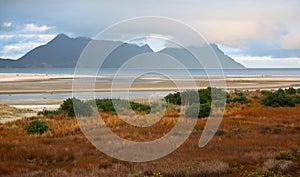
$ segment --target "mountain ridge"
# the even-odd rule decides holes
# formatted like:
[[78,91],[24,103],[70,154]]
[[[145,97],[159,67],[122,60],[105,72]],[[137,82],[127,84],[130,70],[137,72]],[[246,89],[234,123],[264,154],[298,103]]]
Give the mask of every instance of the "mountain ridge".
[[[84,37],[71,38],[65,34],[61,33],[47,43],[39,46],[31,50],[17,60],[7,59],[0,59],[0,68],[74,68],[81,54],[84,49],[92,39]],[[146,44],[141,46],[135,44],[127,43],[119,41],[101,40],[100,43],[107,45],[112,44],[120,46],[117,48],[108,56],[103,64],[103,68],[116,68],[120,67],[123,63],[127,61],[131,58],[138,55],[145,53],[154,53],[150,46]],[[178,60],[182,62],[187,63],[187,67],[193,67],[199,65],[195,65],[194,57],[185,49],[181,48],[165,48],[157,52],[158,53],[166,54],[178,59]],[[220,50],[216,44],[211,44],[212,49],[213,49],[218,57],[223,68],[245,68],[245,67],[228,56],[224,54],[224,52]]]

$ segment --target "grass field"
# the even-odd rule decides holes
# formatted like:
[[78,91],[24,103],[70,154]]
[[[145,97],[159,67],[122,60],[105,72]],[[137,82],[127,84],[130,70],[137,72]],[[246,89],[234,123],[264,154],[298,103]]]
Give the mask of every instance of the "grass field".
[[[227,103],[222,123],[216,135],[208,145],[203,148],[198,148],[198,142],[206,122],[206,118],[199,119],[196,126],[187,141],[172,153],[165,157],[154,161],[142,163],[135,163],[120,161],[112,158],[97,150],[82,134],[75,118],[60,115],[49,117],[33,117],[6,123],[0,125],[0,176],[83,176],[191,176],[251,176],[262,176],[263,172],[271,176],[278,174],[296,176],[300,176],[300,104],[293,107],[263,107],[260,103],[260,93],[254,91],[243,93],[250,100],[250,104]],[[101,113],[107,125],[118,135],[129,140],[146,141],[157,139],[172,129],[176,123],[179,113],[169,108],[161,121],[151,127],[145,128],[138,128],[127,124],[115,115],[107,113]],[[33,135],[25,132],[24,127],[32,121],[37,119],[46,122],[50,130],[40,135]]]

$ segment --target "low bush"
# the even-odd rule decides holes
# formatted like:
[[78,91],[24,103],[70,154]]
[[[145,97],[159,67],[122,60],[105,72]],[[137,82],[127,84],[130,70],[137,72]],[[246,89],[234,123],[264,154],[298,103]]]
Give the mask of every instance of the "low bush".
[[68,116],[73,117],[75,116],[75,112],[76,110],[76,115],[81,116],[91,116],[93,112],[92,109],[89,104],[78,99],[74,98],[67,98],[60,106],[59,111],[63,112],[67,114],[68,114]]
[[36,121],[31,122],[29,125],[24,128],[25,131],[30,134],[41,134],[50,129],[49,128],[47,125],[45,125],[47,124],[38,120],[34,120]]
[[200,109],[200,104],[192,104],[191,106],[187,107],[185,115],[187,116],[185,117],[192,118],[198,118],[199,113]]
[[[129,101],[129,103],[130,107],[129,106],[128,108],[128,102],[127,100],[115,99],[97,99],[95,100],[96,104],[97,108],[100,109],[105,112],[110,112],[114,114],[116,113],[115,106],[117,106],[122,109],[122,108],[127,109],[131,109],[129,108],[131,107],[134,111],[150,113],[151,109],[150,105],[143,104],[132,101]],[[93,101],[95,101],[94,100],[90,100]],[[155,107],[155,106],[156,105],[152,106]],[[114,105],[115,104],[117,105]]]
[[40,115],[47,116],[53,116],[58,115],[62,112],[59,110],[42,110],[44,111],[40,111],[36,114]]
[[300,104],[300,96],[296,95],[294,95],[290,97],[292,102],[295,104]]
[[166,102],[171,103],[175,105],[181,105],[181,97],[180,92],[175,92],[177,93],[170,93],[166,96],[165,97]]
[[209,116],[211,111],[211,107],[210,103],[206,103],[204,104],[200,104],[199,113],[199,115],[197,116],[202,117],[208,117]]
[[199,104],[200,103],[196,104],[195,103],[191,105],[192,106],[187,107],[186,112],[186,117],[191,118],[196,118],[200,117],[198,118],[208,117],[210,114],[211,109],[211,105],[209,103]]
[[278,153],[275,157],[276,160],[293,160],[294,158],[291,154],[285,151],[282,151]]
[[247,99],[247,98],[241,91],[237,90],[235,90],[232,95],[231,97],[228,93],[227,100],[228,104],[230,102],[235,102],[243,104],[247,104],[251,102]]
[[264,169],[275,172],[280,173],[278,172],[283,173],[287,173],[291,172],[295,169],[295,165],[293,161],[287,160],[282,160],[268,159],[268,160],[264,162],[263,167]]
[[295,94],[296,94],[297,91],[295,91],[297,90],[292,87],[287,88],[289,89],[285,89],[285,93],[290,95]]
[[249,101],[246,97],[247,96],[242,95],[240,96],[234,97],[232,100],[232,102],[237,102],[242,104],[246,104],[250,102]]
[[151,109],[150,105],[147,105],[131,101],[129,102],[132,109],[136,111],[141,112],[150,113]]
[[49,116],[53,116],[61,114],[66,114],[71,117],[74,117],[75,115],[74,107],[78,116],[91,116],[93,112],[91,107],[89,103],[88,105],[88,102],[84,102],[78,99],[74,98],[69,98],[65,100],[64,100],[59,109],[55,110],[46,110],[40,111],[39,110],[38,115]]
[[115,114],[115,110],[112,99],[97,99],[95,100],[91,100],[91,102],[95,101],[97,108],[100,109],[105,112],[114,112]]
[[151,112],[154,113],[160,112],[166,108],[166,105],[159,102],[153,102],[150,104],[151,110]]
[[295,104],[292,98],[286,95],[286,93],[281,89],[280,89],[276,91],[276,92],[268,94],[261,100],[261,104],[265,106],[274,107],[294,107],[295,105]]
[[261,92],[262,95],[267,96],[272,94],[272,92],[271,91],[263,90]]
[[[166,96],[165,97],[166,102],[171,103],[176,105],[180,105],[182,104],[186,105],[190,105],[201,102],[200,103],[200,104],[211,103],[213,99],[214,101],[217,105],[223,106],[225,104],[220,104],[226,102],[227,94],[223,89],[209,87],[205,89],[200,89],[197,91],[193,90],[188,90],[181,92],[171,93]],[[195,94],[196,96],[198,91],[199,98],[195,97]]]

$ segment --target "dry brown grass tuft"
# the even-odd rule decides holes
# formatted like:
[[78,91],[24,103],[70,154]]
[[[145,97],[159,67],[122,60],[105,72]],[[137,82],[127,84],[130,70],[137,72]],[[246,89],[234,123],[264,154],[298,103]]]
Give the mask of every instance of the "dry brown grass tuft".
[[296,166],[294,162],[289,160],[290,161],[275,160],[277,159],[271,158],[273,159],[269,159],[265,161],[263,165],[263,169],[276,172],[277,174],[278,172],[286,174],[291,172],[295,169],[295,165]]

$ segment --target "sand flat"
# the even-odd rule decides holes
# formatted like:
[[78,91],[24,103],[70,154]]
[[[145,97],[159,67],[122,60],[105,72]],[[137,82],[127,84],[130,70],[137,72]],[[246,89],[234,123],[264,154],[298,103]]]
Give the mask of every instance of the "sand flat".
[[[0,94],[32,93],[68,93],[72,92],[73,75],[55,74],[0,74]],[[133,82],[130,88],[130,91],[174,91],[178,88],[174,82],[180,83],[181,89],[188,89],[195,83],[198,88],[204,88],[210,86],[210,81],[215,82],[219,82],[223,80],[219,78],[211,78],[210,80],[205,76],[190,78],[192,77],[178,76],[174,77],[172,81],[165,77],[157,76],[159,77],[148,76],[137,78],[142,82]],[[226,89],[230,90],[233,89],[267,89],[293,87],[300,87],[300,76],[260,76],[242,77],[234,76],[234,77],[225,77],[226,85]],[[97,76],[97,78],[103,78],[103,81],[98,79],[95,85],[95,92],[110,92],[112,87],[111,81],[115,76]],[[119,91],[127,91],[128,83],[125,79],[131,80],[134,76],[122,76],[118,78],[117,86],[112,90]],[[84,87],[87,79],[94,78],[93,76],[75,76],[79,78],[77,81],[83,86],[82,89],[76,91],[82,92],[93,91],[93,89],[88,89]],[[111,80],[104,80],[109,78]]]

